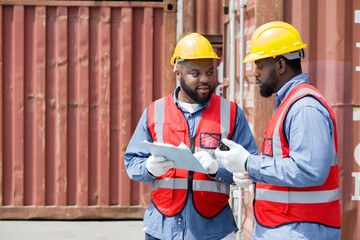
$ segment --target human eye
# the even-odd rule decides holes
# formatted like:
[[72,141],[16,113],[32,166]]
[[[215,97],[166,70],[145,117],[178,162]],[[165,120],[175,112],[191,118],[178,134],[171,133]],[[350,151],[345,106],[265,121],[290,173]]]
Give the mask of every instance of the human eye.
[[199,77],[199,72],[198,71],[194,71],[190,73],[192,74],[191,75],[195,78]]
[[211,70],[207,72],[207,74],[209,77],[213,77],[214,75],[214,70]]

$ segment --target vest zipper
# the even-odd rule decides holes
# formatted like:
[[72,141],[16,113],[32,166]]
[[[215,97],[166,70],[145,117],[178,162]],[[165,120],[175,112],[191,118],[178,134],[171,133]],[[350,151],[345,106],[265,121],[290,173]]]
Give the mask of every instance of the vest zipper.
[[[197,130],[195,133],[195,136],[193,137],[190,136],[190,128],[186,118],[182,111],[179,109],[181,112],[184,118],[187,125],[189,140],[190,140],[190,144],[189,148],[192,154],[193,153],[194,155],[195,151],[195,142],[197,134]],[[192,193],[193,191],[193,176],[194,172],[189,170],[188,171],[188,194],[189,192]]]
[[[193,190],[192,184],[193,178],[193,174],[194,172],[189,170],[188,173],[188,189],[191,193]],[[193,154],[195,151],[195,140],[196,136],[194,137],[189,136],[190,142],[190,150]]]
[[194,155],[195,151],[195,142],[196,134],[194,137],[190,137],[189,135],[190,141],[190,150]]

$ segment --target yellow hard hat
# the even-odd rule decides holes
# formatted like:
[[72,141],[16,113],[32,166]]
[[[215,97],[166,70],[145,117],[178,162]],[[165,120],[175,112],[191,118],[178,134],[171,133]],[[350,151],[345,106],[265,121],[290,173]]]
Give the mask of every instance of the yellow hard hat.
[[191,34],[184,36],[177,44],[173,55],[171,59],[171,64],[174,65],[177,58],[186,59],[184,60],[191,59],[199,59],[214,58],[218,59],[219,58],[214,51],[209,41],[203,36],[197,33],[191,33]]
[[244,58],[243,62],[248,62],[266,58],[279,56],[306,48],[306,44],[303,43],[297,30],[291,25],[287,23],[279,21],[273,21],[265,24],[256,29],[252,36],[250,46],[250,53]]

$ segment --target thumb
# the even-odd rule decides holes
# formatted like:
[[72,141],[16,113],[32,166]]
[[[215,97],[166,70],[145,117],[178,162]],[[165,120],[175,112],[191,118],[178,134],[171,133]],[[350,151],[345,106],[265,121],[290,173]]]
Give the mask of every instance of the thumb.
[[237,145],[239,145],[231,140],[225,138],[221,140],[224,144],[230,148],[235,147]]
[[166,160],[168,161],[165,161],[161,163],[162,165],[162,167],[167,168],[172,168],[174,166],[174,162],[170,160]]
[[201,151],[194,153],[195,158],[199,159],[200,158],[203,156],[204,156],[204,151]]
[[248,172],[243,173],[241,172],[236,172],[238,173],[233,173],[234,178],[241,179],[250,179]]
[[156,162],[162,162],[166,161],[166,158],[162,156],[154,156],[153,159],[154,157],[153,161]]
[[210,154],[208,152],[204,151],[201,151],[194,153],[195,158],[197,158],[199,160],[205,158],[212,158]]
[[[218,158],[220,157],[221,159],[223,156],[223,152],[225,151],[222,151],[218,148],[215,149],[215,154],[217,157]],[[220,160],[221,163],[221,160],[219,159],[217,160]]]

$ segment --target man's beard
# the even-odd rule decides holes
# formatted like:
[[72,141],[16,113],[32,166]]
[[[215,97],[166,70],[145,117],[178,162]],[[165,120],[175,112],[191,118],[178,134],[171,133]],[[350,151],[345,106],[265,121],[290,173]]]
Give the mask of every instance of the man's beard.
[[[200,84],[196,86],[194,90],[192,90],[188,85],[187,86],[183,77],[181,77],[180,82],[181,87],[184,92],[193,100],[198,103],[201,104],[205,103],[209,101],[214,90],[214,87],[209,85],[210,84],[204,83]],[[203,97],[199,94],[196,91],[197,88],[201,86],[208,86],[209,88],[209,94]]]
[[277,79],[275,67],[270,73],[267,79],[268,80],[270,79],[271,80],[266,82],[269,82],[269,84],[263,83],[260,87],[260,94],[261,96],[266,98],[271,96],[274,92],[274,86],[278,85],[279,80]]

